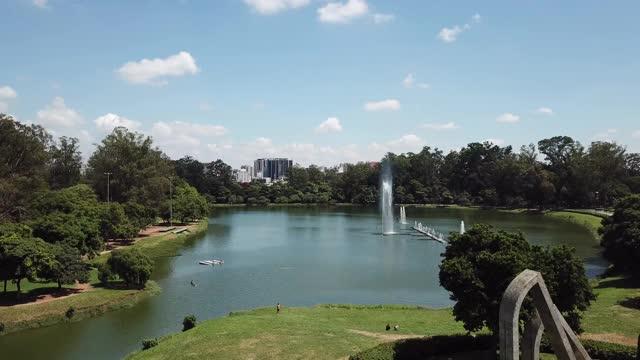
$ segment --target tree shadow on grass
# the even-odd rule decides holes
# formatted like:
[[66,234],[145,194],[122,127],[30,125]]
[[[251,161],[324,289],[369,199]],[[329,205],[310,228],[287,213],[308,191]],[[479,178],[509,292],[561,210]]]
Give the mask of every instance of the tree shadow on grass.
[[619,301],[618,304],[624,307],[637,310],[640,310],[640,297],[636,297],[634,298],[628,298],[624,300]]
[[633,279],[629,277],[624,277],[622,278],[608,279],[600,281],[596,287],[596,289],[613,288],[620,288],[624,289],[639,288],[640,286],[640,281]]
[[99,288],[114,290],[141,290],[145,288],[143,287],[139,287],[132,285],[128,285],[123,281],[110,281],[106,283],[100,283],[94,284],[94,287]]
[[79,293],[82,289],[64,288],[60,289],[57,287],[42,287],[22,293],[18,293],[17,291],[12,291],[5,293],[0,293],[0,306],[10,306],[33,303],[39,300],[42,300],[46,298],[57,298]]

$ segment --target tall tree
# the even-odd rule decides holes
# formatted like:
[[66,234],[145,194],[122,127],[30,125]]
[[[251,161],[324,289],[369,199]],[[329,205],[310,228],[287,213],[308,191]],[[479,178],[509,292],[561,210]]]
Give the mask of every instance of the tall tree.
[[604,248],[604,256],[612,262],[617,269],[628,272],[640,279],[640,195],[634,195],[623,199],[616,205],[613,215],[604,219],[600,231],[602,238],[601,244]]
[[60,137],[57,144],[52,144],[50,151],[49,178],[49,183],[51,188],[56,189],[73,186],[79,183],[81,174],[82,162],[82,158],[79,149],[79,143],[77,138]]
[[577,169],[579,168],[584,157],[584,148],[581,144],[570,137],[566,136],[556,136],[551,138],[542,140],[538,142],[538,146],[541,153],[544,154],[548,169],[555,175],[554,186],[556,190],[556,200],[564,202],[573,205],[578,201],[576,193],[579,189],[580,183],[584,178],[576,176]]
[[87,179],[101,199],[106,201],[108,191],[112,201],[123,202],[134,201],[150,208],[157,208],[167,196],[169,191],[167,177],[174,175],[174,169],[170,161],[165,154],[153,146],[152,139],[139,133],[131,132],[123,127],[117,127],[98,144],[87,165]]

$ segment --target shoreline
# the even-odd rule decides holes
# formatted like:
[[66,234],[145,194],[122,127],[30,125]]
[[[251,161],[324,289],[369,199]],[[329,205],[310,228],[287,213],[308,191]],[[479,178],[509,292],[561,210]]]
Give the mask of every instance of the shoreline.
[[[93,290],[80,292],[44,301],[29,303],[22,303],[9,306],[0,306],[0,321],[5,327],[4,331],[0,332],[1,336],[26,330],[49,326],[65,322],[73,322],[101,315],[108,312],[130,307],[147,298],[161,293],[162,289],[155,281],[149,280],[144,289],[113,289],[100,286],[100,282],[97,278],[97,270],[91,269],[91,278],[88,284],[94,288]],[[140,238],[127,248],[137,247],[153,258],[172,256],[187,242],[202,236],[208,228],[208,220],[202,220],[197,223],[190,225],[191,232],[183,235],[167,234]],[[106,262],[110,256],[110,252],[106,252],[86,262],[92,266]],[[74,315],[70,320],[65,317],[65,312],[70,306],[76,310]]]

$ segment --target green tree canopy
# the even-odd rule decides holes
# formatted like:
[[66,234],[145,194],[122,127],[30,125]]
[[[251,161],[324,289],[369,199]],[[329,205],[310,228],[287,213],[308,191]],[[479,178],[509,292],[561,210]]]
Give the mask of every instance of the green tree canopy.
[[150,277],[153,269],[153,261],[145,254],[138,249],[134,248],[128,249],[120,249],[112,251],[112,255],[107,262],[111,272],[116,275],[128,285],[143,288]]
[[[553,301],[576,331],[580,331],[580,312],[586,310],[590,303],[595,297],[586,278],[582,261],[574,255],[573,250],[565,247],[555,248],[547,248],[529,245],[522,233],[511,233],[503,231],[494,231],[491,226],[479,224],[463,234],[453,234],[445,251],[439,274],[441,285],[450,292],[452,300],[456,301],[453,312],[456,320],[463,322],[467,331],[477,331],[486,326],[497,335],[498,328],[498,312],[503,293],[511,281],[521,272],[526,269],[536,270],[541,272],[550,291]],[[523,307],[522,318],[527,319],[531,314],[531,304],[526,303]]]
[[604,256],[614,264],[614,266],[620,270],[629,272],[640,279],[640,195],[634,195],[623,199],[616,205],[613,215],[602,220],[603,227],[599,229],[602,236],[601,244],[604,248]]
[[82,160],[81,154],[79,150],[79,143],[77,138],[60,137],[57,144],[53,144],[50,149],[49,180],[50,187],[54,189],[58,189],[72,186],[78,184],[81,176]]

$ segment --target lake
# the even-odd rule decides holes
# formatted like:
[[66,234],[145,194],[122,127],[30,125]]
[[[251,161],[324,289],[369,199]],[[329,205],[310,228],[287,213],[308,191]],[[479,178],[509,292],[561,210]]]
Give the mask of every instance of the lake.
[[[180,331],[182,319],[189,314],[195,314],[199,321],[224,316],[230,312],[257,307],[272,306],[279,302],[285,306],[307,306],[324,303],[391,304],[408,304],[442,307],[451,306],[447,292],[439,286],[438,272],[444,245],[417,235],[406,226],[396,224],[397,236],[381,236],[382,225],[378,209],[358,207],[271,207],[267,208],[219,208],[210,219],[207,234],[187,244],[176,257],[157,259],[153,278],[163,289],[162,294],[150,298],[131,308],[109,313],[100,317],[7,335],[0,337],[2,359],[117,359],[141,348],[141,340]],[[565,244],[575,247],[577,254],[585,260],[588,276],[593,277],[606,267],[597,242],[587,230],[570,222],[546,216],[460,209],[407,208],[407,220],[412,225],[415,219],[444,233],[458,231],[462,219],[468,229],[475,223],[488,223],[507,231],[522,231],[531,243],[544,245]],[[224,266],[214,267],[198,265],[198,260],[221,259],[225,261]],[[199,285],[195,288],[189,283],[193,280]]]

